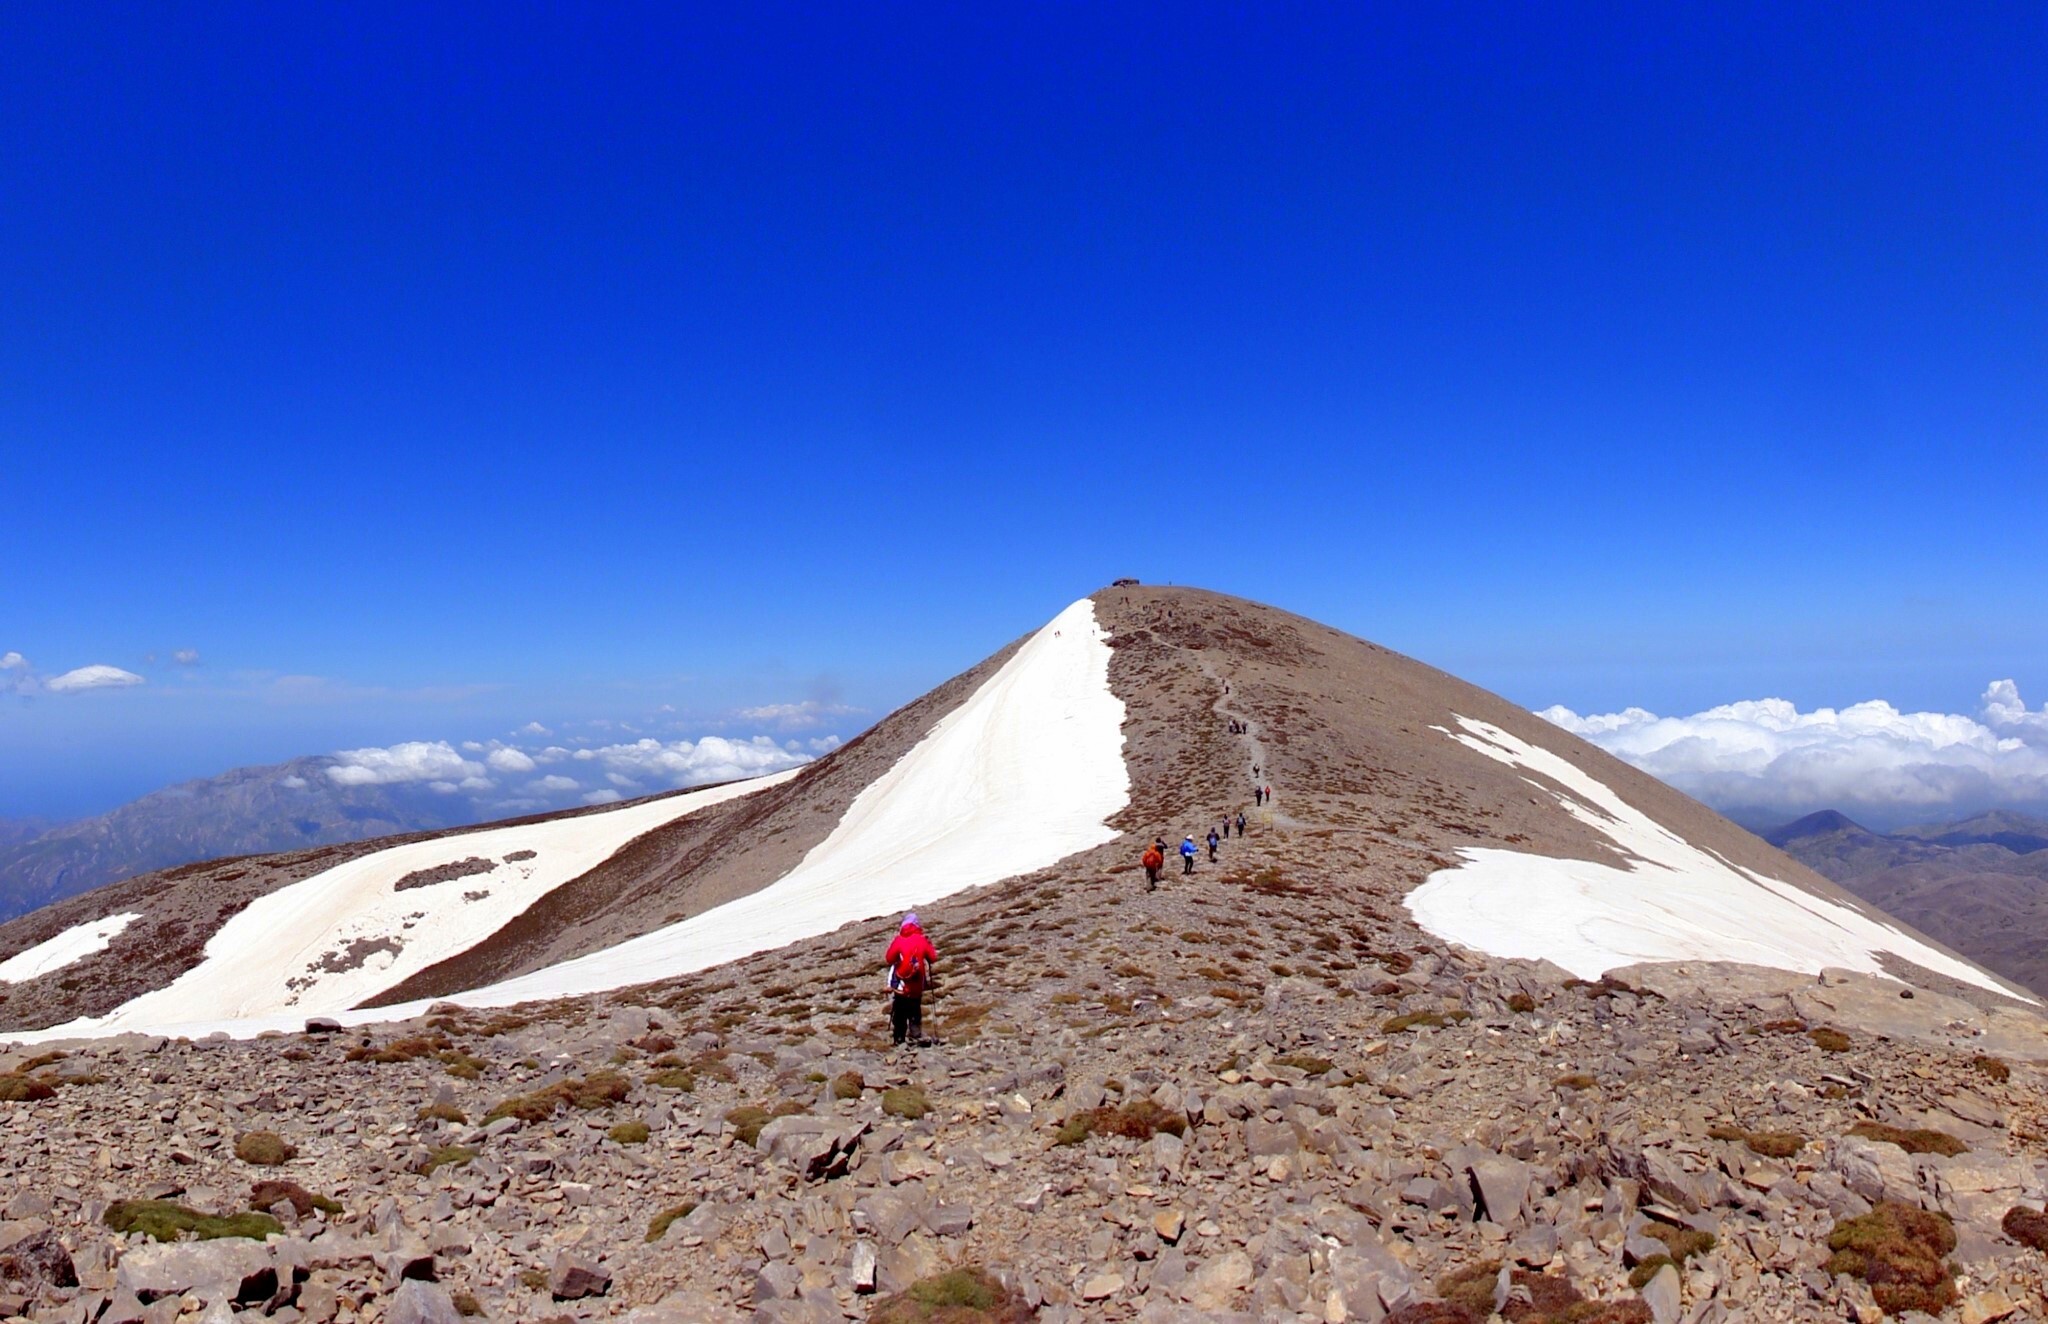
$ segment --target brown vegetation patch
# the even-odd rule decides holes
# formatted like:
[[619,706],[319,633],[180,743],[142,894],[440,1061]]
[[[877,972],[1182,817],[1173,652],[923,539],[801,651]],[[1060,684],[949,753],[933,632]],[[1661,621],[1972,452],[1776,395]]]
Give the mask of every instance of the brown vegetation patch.
[[1789,1158],[1805,1146],[1808,1138],[1796,1132],[1778,1131],[1753,1131],[1730,1125],[1717,1125],[1710,1129],[1709,1136],[1717,1140],[1743,1143],[1753,1152],[1763,1157],[1778,1158]]
[[611,1106],[624,1100],[630,1091],[630,1082],[623,1076],[613,1071],[599,1071],[581,1079],[565,1080],[538,1090],[501,1101],[486,1114],[485,1124],[510,1115],[528,1123],[547,1120],[563,1105],[585,1110]]
[[1829,1027],[1817,1027],[1807,1032],[1807,1037],[1825,1052],[1836,1053],[1847,1051],[1851,1048],[1853,1042],[1847,1034]]
[[1958,1300],[1953,1266],[1944,1259],[1956,1247],[1956,1236],[1949,1216],[1888,1201],[1877,1205],[1869,1214],[1837,1222],[1827,1239],[1832,1255],[1826,1266],[1828,1272],[1859,1278],[1868,1284],[1879,1307],[1892,1316],[1915,1310],[1937,1315]]
[[920,1280],[902,1292],[881,1301],[869,1316],[870,1324],[1027,1324],[1038,1316],[1022,1296],[1005,1287],[981,1266],[966,1266]]
[[1850,1128],[1849,1135],[1898,1146],[1910,1154],[1932,1153],[1950,1157],[1966,1152],[1969,1146],[1955,1136],[1936,1130],[1923,1128],[1909,1129],[1872,1122],[1862,1122]]
[[2001,1226],[2005,1233],[2017,1242],[2048,1254],[2048,1213],[2017,1206],[2007,1211],[2002,1220]]
[[1179,1137],[1188,1129],[1186,1119],[1182,1114],[1168,1110],[1149,1100],[1135,1100],[1113,1107],[1101,1107],[1075,1113],[1059,1128],[1054,1143],[1061,1146],[1081,1144],[1092,1135],[1115,1135],[1144,1141],[1163,1131]]

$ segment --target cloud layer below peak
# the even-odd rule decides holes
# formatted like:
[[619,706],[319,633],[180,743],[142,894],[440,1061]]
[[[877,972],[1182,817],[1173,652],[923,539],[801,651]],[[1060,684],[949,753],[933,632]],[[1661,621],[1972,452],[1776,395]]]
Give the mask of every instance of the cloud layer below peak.
[[1978,715],[1902,711],[1883,699],[1801,712],[1792,702],[1774,698],[1734,702],[1687,716],[1663,717],[1640,708],[1586,716],[1556,705],[1538,715],[1721,810],[1757,826],[1784,821],[1821,809],[1837,808],[1877,828],[1952,817],[1994,807],[2048,810],[2048,710],[2028,710],[2015,681],[2000,679],[1983,691]]

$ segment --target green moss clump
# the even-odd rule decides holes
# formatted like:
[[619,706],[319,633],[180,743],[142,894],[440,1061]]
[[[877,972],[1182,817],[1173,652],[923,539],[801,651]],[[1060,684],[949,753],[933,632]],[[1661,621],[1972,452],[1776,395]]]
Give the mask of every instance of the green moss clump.
[[1827,1243],[1833,1253],[1826,1266],[1829,1273],[1853,1276],[1867,1283],[1878,1306],[1892,1316],[1916,1310],[1936,1315],[1959,1300],[1953,1266],[1944,1259],[1956,1247],[1956,1236],[1949,1216],[1889,1201],[1877,1205],[1869,1214],[1836,1222]]
[[1480,1319],[1485,1319],[1494,1313],[1495,1288],[1502,1262],[1496,1259],[1467,1266],[1444,1275],[1436,1282],[1437,1294],[1447,1302],[1464,1307]]
[[430,1176],[439,1168],[444,1166],[463,1167],[477,1157],[479,1150],[465,1146],[453,1145],[438,1148],[421,1161],[417,1170],[422,1176]]
[[992,1275],[978,1265],[958,1268],[916,1282],[903,1292],[880,1302],[869,1317],[870,1324],[1025,1324],[1036,1316],[1022,1297],[1004,1288]]
[[451,1303],[460,1317],[473,1318],[481,1316],[485,1313],[481,1304],[473,1294],[466,1292],[455,1292],[451,1298]]
[[778,1117],[797,1114],[805,1111],[804,1105],[793,1100],[785,1100],[772,1109],[751,1105],[738,1106],[724,1114],[724,1119],[734,1127],[737,1140],[750,1146],[757,1144],[760,1132],[768,1122]]
[[882,1111],[887,1115],[913,1120],[921,1119],[930,1109],[930,1104],[922,1088],[914,1085],[888,1089],[883,1092],[881,1100]]
[[859,1099],[864,1093],[866,1086],[863,1076],[857,1071],[847,1071],[833,1078],[831,1082],[831,1093],[833,1098],[842,1100]]
[[673,1223],[686,1217],[698,1207],[698,1201],[687,1201],[662,1211],[654,1216],[650,1221],[645,1239],[648,1243],[658,1242],[663,1238]]
[[1668,1254],[1656,1254],[1648,1257],[1639,1262],[1630,1273],[1628,1279],[1629,1285],[1639,1291],[1648,1285],[1662,1267],[1669,1265],[1677,1268],[1679,1263]]
[[175,1241],[187,1233],[200,1240],[238,1237],[259,1240],[283,1231],[279,1221],[266,1213],[248,1212],[223,1217],[206,1215],[168,1200],[117,1201],[103,1214],[103,1223],[119,1235],[140,1233],[160,1242]]
[[466,1114],[459,1108],[450,1103],[435,1103],[421,1108],[417,1113],[418,1120],[437,1120],[458,1125],[467,1124]]
[[1840,1031],[1827,1027],[1817,1027],[1807,1032],[1807,1037],[1825,1052],[1834,1053],[1844,1052],[1852,1047],[1852,1041],[1849,1036]]
[[1642,1229],[1643,1234],[1665,1244],[1672,1259],[1682,1265],[1685,1260],[1710,1250],[1716,1245],[1716,1239],[1713,1234],[1695,1229],[1656,1222],[1651,1222]]
[[646,1122],[635,1120],[617,1124],[610,1128],[607,1133],[610,1139],[622,1145],[637,1145],[646,1143],[650,1136],[650,1130]]
[[1922,1128],[1908,1129],[1872,1122],[1862,1122],[1850,1128],[1849,1135],[1898,1146],[1910,1154],[1932,1153],[1950,1157],[1966,1152],[1969,1147],[1957,1137],[1937,1130]]
[[646,1078],[647,1083],[652,1086],[685,1092],[694,1092],[697,1086],[697,1077],[692,1071],[678,1066],[655,1071]]
[[1441,1028],[1447,1024],[1444,1016],[1431,1012],[1410,1012],[1390,1018],[1382,1023],[1381,1029],[1383,1033],[1390,1034],[1402,1033],[1417,1028]]

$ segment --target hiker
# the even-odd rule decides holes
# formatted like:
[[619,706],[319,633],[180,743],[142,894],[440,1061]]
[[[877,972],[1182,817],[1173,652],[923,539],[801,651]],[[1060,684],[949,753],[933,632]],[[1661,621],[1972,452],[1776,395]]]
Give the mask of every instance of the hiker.
[[898,935],[886,951],[885,958],[891,994],[891,1017],[893,1041],[898,1047],[905,1044],[922,1045],[924,1041],[922,1026],[922,996],[933,983],[933,967],[938,955],[932,943],[922,930],[917,912],[905,913]]
[[1207,835],[1206,841],[1210,862],[1216,862],[1218,857],[1219,835],[1213,827]]
[[1193,873],[1195,868],[1195,860],[1197,849],[1194,838],[1191,834],[1185,837],[1179,849],[1183,860],[1183,875],[1189,875]]
[[1148,891],[1156,890],[1165,859],[1161,844],[1156,843],[1146,849],[1141,859],[1147,877]]
[[1237,837],[1241,839],[1244,835],[1246,823],[1246,818],[1240,809],[1236,815],[1235,821],[1236,833]]
[[1263,797],[1264,795],[1262,787],[1255,787],[1255,807],[1263,805]]

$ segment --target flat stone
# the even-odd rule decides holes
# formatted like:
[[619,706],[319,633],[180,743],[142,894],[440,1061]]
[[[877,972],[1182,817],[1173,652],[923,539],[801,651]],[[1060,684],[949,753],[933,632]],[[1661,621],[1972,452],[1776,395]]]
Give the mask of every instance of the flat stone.
[[1183,1301],[1199,1310],[1224,1311],[1233,1307],[1240,1293],[1249,1288],[1254,1278],[1254,1265],[1249,1255],[1240,1250],[1232,1250],[1218,1257],[1204,1261],[1190,1273],[1180,1290]]
[[1668,1264],[1660,1267],[1657,1272],[1641,1290],[1640,1296],[1650,1309],[1656,1324],[1677,1324],[1682,1310],[1680,1277],[1676,1269]]
[[1153,1216],[1152,1225],[1160,1240],[1170,1245],[1178,1242],[1185,1228],[1185,1213],[1177,1208],[1157,1213]]
[[461,1324],[461,1317],[447,1291],[437,1285],[415,1280],[408,1280],[401,1283],[391,1298],[383,1316],[384,1324]]
[[1121,1293],[1126,1285],[1125,1280],[1120,1274],[1113,1272],[1104,1272],[1092,1276],[1085,1281],[1081,1289],[1081,1297],[1087,1301],[1099,1301],[1108,1299]]
[[556,1258],[549,1274],[550,1292],[557,1301],[577,1300],[604,1295],[610,1290],[612,1276],[592,1259],[564,1250]]

